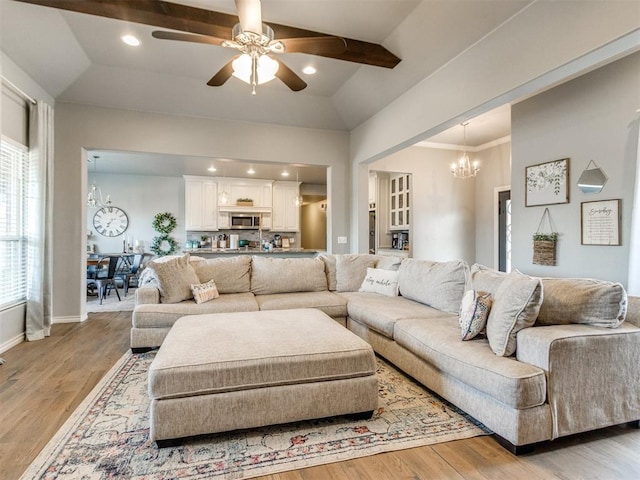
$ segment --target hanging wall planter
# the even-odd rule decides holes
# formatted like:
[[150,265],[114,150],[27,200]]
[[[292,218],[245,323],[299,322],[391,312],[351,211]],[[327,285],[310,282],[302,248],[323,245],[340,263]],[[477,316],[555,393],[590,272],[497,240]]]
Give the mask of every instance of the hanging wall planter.
[[[549,209],[546,207],[537,230],[533,237],[533,264],[551,266],[556,266],[556,249],[557,241],[559,236],[558,232],[553,231]],[[543,226],[545,217],[548,221],[550,232],[546,233],[543,232],[544,226]]]

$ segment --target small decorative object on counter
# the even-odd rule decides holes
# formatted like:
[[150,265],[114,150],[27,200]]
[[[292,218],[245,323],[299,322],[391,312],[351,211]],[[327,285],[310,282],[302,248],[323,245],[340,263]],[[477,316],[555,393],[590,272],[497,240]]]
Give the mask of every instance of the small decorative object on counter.
[[[541,265],[554,266],[556,265],[556,246],[559,235],[558,232],[554,231],[551,220],[549,209],[546,207],[537,230],[533,237],[533,264]],[[550,233],[543,233],[543,224],[546,217],[549,223]]]

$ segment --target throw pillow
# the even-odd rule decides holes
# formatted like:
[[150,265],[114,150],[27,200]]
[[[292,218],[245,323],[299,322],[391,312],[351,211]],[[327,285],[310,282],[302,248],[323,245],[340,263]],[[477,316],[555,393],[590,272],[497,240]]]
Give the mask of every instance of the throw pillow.
[[499,287],[507,276],[507,273],[496,270],[477,263],[470,267],[470,285],[468,288],[476,290],[491,293],[494,297]]
[[367,273],[359,290],[361,292],[366,292],[375,293],[391,297],[398,296],[399,288],[398,280],[399,272],[390,270],[371,268],[367,268]]
[[191,285],[191,290],[196,304],[204,303],[219,297],[219,293],[214,280],[209,280],[211,281],[201,284]]
[[205,283],[210,280],[214,280],[220,294],[236,293],[246,293],[251,291],[250,277],[251,257],[247,255],[238,255],[230,257],[211,258],[195,263],[194,268],[200,280],[193,283]]
[[466,290],[466,286],[469,269],[465,261],[437,262],[407,258],[402,261],[399,271],[400,294],[404,297],[419,302],[449,313],[458,314],[460,309],[461,301]]
[[494,353],[501,356],[512,356],[516,350],[516,336],[519,330],[533,326],[538,315],[543,298],[543,291],[541,279],[527,276],[517,271],[513,271],[507,275],[496,292],[487,322],[487,336],[490,346]]
[[197,275],[189,260],[189,255],[188,253],[183,256],[160,262],[154,260],[148,264],[147,268],[153,272],[160,294],[160,299],[161,303],[177,303],[192,298],[191,285],[200,283]]
[[627,293],[621,283],[581,278],[543,278],[544,299],[536,323],[538,325],[571,324],[585,324],[600,327],[616,328],[625,320],[627,309]]
[[461,305],[459,319],[462,335],[462,340],[465,341],[473,339],[485,329],[492,303],[491,293],[472,290],[468,290],[463,297]]
[[367,268],[371,268],[375,267],[376,257],[372,255],[364,254],[345,254],[337,257],[336,262],[336,291],[341,292],[354,292],[358,291],[367,272]]

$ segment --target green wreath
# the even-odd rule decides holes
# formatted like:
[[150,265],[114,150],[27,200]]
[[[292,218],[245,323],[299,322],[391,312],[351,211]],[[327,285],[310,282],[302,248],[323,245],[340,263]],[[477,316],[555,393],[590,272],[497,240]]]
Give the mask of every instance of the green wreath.
[[165,213],[160,213],[155,216],[152,225],[155,230],[163,235],[167,235],[175,229],[177,225],[177,221],[174,215],[168,212],[163,212]]
[[[176,253],[178,249],[178,245],[177,241],[168,235],[161,235],[153,238],[152,244],[150,248],[153,253],[158,256],[164,256],[171,255]],[[168,245],[168,249],[165,250],[162,248],[165,241]]]

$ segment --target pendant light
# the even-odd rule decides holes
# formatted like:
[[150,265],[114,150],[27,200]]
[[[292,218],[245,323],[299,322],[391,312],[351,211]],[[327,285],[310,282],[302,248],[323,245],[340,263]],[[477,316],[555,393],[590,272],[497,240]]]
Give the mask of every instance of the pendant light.
[[461,124],[463,127],[463,154],[459,161],[451,165],[451,171],[455,178],[464,179],[475,177],[479,171],[478,161],[474,161],[472,165],[470,161],[466,146],[466,127],[469,122],[465,122]]
[[293,201],[295,206],[300,208],[303,204],[303,200],[304,202],[302,195],[299,194],[300,182],[299,184],[298,174],[298,170],[296,170],[296,181],[298,188],[298,195],[295,196]]

